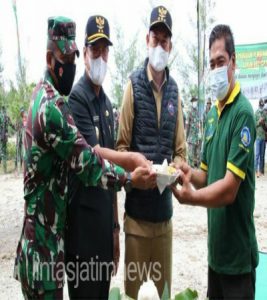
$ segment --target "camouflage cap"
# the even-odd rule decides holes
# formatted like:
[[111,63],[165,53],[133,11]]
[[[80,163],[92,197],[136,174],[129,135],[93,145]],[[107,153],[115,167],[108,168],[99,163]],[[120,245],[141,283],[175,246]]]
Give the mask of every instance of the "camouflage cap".
[[79,55],[79,51],[75,41],[76,31],[76,25],[74,21],[66,17],[60,16],[56,16],[58,17],[50,17],[48,20],[48,40],[51,40],[55,42],[63,54],[69,54],[75,52],[78,57]]

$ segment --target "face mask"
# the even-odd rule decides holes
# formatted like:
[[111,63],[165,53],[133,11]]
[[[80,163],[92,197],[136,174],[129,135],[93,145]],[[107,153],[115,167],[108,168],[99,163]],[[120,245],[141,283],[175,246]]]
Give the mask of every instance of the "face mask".
[[89,66],[90,64],[89,76],[92,81],[95,85],[101,86],[104,80],[107,70],[107,64],[103,59],[101,56],[96,59],[93,59],[89,57]]
[[198,104],[197,106],[198,103],[196,102],[192,102],[192,106],[193,108],[197,108]]
[[55,63],[54,72],[56,77],[58,81],[58,90],[61,95],[65,95],[65,96],[69,95],[70,92],[72,87],[76,71],[76,65],[71,63],[66,63],[64,64],[60,63],[55,57]]
[[220,101],[222,101],[226,96],[228,92],[230,84],[229,84],[228,80],[228,76],[227,72],[228,70],[228,66],[222,66],[211,71],[210,76],[210,80],[212,93],[214,97]]
[[148,55],[149,57],[149,62],[155,71],[159,72],[164,70],[167,65],[169,56],[169,52],[165,51],[159,44],[157,47],[149,47]]

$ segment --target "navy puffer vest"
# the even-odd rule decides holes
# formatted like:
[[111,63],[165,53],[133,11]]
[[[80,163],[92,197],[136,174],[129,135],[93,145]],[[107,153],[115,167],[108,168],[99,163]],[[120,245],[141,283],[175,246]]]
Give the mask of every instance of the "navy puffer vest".
[[[160,126],[158,126],[158,122],[156,104],[151,85],[147,76],[147,66],[148,60],[146,60],[144,66],[133,73],[130,77],[133,89],[134,99],[134,116],[131,147],[129,151],[134,151],[139,152],[145,155],[147,159],[152,160],[154,163],[161,164],[165,158],[170,162],[173,157],[173,152],[175,145],[175,132],[178,110],[178,88],[176,83],[169,75],[167,67],[166,72],[167,81],[164,85],[161,106]],[[172,217],[172,208],[171,193],[170,189],[166,189],[161,196],[157,188],[156,189],[144,191],[136,189],[133,189],[131,193],[127,193],[125,206],[126,212],[130,217],[137,219],[153,222],[162,222],[168,220]]]

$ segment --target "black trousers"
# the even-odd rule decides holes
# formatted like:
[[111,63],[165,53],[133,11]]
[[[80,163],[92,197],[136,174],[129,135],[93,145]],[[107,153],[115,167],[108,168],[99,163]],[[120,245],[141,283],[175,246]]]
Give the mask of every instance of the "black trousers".
[[255,284],[256,276],[255,269],[249,273],[236,275],[232,275],[220,274],[216,272],[209,267],[208,272],[208,286],[207,297],[211,300],[227,299],[228,300],[255,300]]
[[100,299],[108,299],[110,284],[112,268],[113,268],[112,262],[104,262],[100,261],[94,262],[91,260],[80,259],[75,256],[66,253],[66,271],[67,275],[68,287],[69,296],[70,300],[91,299],[97,300]]

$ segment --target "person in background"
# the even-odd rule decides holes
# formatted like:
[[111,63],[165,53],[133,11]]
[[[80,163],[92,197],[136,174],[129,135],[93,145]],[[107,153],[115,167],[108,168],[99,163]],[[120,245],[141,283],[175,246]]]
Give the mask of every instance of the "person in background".
[[[265,132],[265,142],[264,155],[263,170],[263,175],[265,172],[265,155],[267,139],[267,125],[266,123]],[[267,116],[267,98],[265,98],[264,103],[265,103],[264,106],[265,116]]]
[[259,108],[256,110],[255,115],[256,125],[256,129],[255,156],[255,170],[257,178],[258,178],[264,174],[264,166],[265,146],[265,134],[267,123],[267,115],[265,110],[264,109],[264,100],[260,98],[259,103]]
[[5,174],[7,171],[7,164],[8,154],[7,149],[8,139],[9,127],[15,130],[15,126],[12,123],[10,117],[9,117],[5,106],[2,106],[2,108],[0,114],[0,147],[1,145],[0,153],[1,157],[0,158],[0,163],[2,160],[3,164],[3,170]]
[[[172,161],[181,162],[185,160],[185,144],[183,114],[177,84],[170,75],[167,65],[172,46],[172,20],[169,12],[164,6],[158,6],[151,11],[149,30],[146,37],[148,55],[143,66],[132,73],[125,89],[121,111],[117,147],[118,151],[134,151],[144,154],[146,158],[156,164],[162,164],[165,159],[170,163]],[[160,295],[162,295],[165,285],[171,292],[172,254],[172,223],[171,219],[173,214],[171,190],[167,187],[161,195],[157,187],[144,192],[139,189],[130,189],[126,190],[124,229],[125,233],[125,293],[132,298],[137,299],[137,294],[141,284],[149,276],[154,281]],[[137,268],[144,268],[150,270],[150,274],[140,274]],[[133,265],[135,269],[131,269]]]
[[191,167],[199,167],[200,161],[201,138],[201,124],[199,116],[198,107],[198,100],[196,97],[192,97],[191,99],[192,107],[191,105],[191,110],[188,115],[187,122],[186,131],[186,135],[188,147],[188,162]]
[[15,169],[19,171],[22,167],[23,159],[23,140],[26,126],[27,120],[27,115],[23,107],[21,107],[20,110],[20,117],[16,125],[16,154],[15,165]]
[[181,204],[207,207],[208,211],[208,286],[207,296],[209,300],[222,299],[255,299],[255,270],[258,264],[258,251],[253,214],[255,201],[254,143],[256,136],[256,129],[253,109],[249,101],[241,92],[240,84],[235,81],[236,58],[233,34],[229,26],[225,25],[217,25],[212,29],[209,40],[210,68],[211,89],[217,101],[208,114],[205,130],[204,141],[200,170],[192,169],[186,164],[178,166],[182,171],[180,179],[182,186],[180,191],[173,185],[172,190],[175,196]]
[[202,129],[203,127],[203,131],[204,133],[205,124],[207,117],[209,111],[210,111],[212,103],[211,100],[211,98],[207,98],[209,99],[207,100],[205,110],[203,116],[203,124]]

